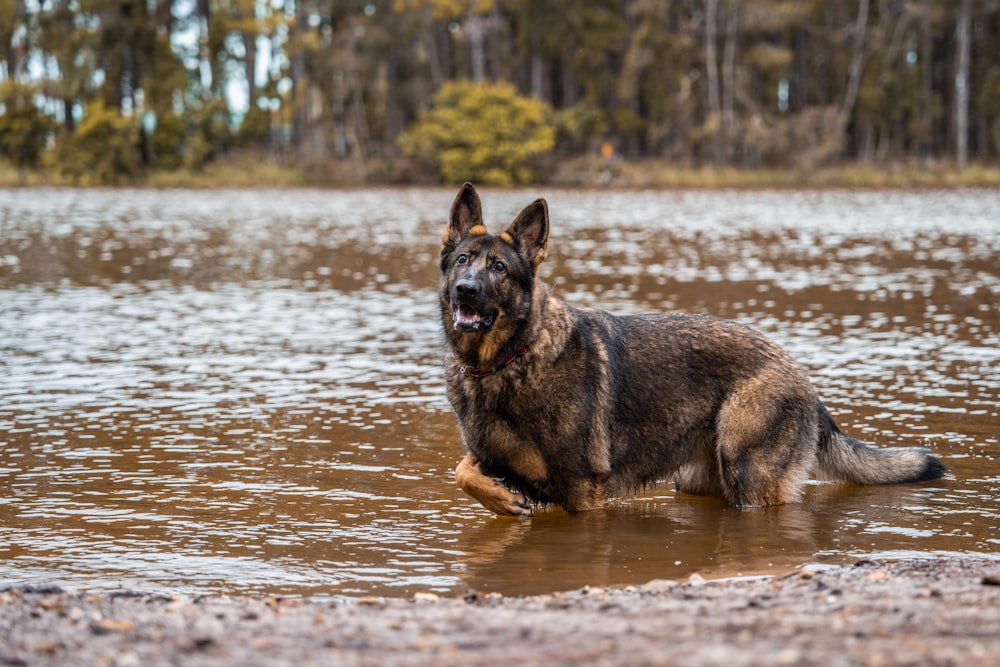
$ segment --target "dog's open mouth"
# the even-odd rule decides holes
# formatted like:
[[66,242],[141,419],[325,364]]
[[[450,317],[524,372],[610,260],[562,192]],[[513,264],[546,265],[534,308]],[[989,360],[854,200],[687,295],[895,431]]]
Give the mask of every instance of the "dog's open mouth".
[[454,327],[457,331],[465,333],[479,331],[489,329],[496,319],[496,313],[482,314],[472,307],[465,304],[458,304],[453,311],[453,321]]

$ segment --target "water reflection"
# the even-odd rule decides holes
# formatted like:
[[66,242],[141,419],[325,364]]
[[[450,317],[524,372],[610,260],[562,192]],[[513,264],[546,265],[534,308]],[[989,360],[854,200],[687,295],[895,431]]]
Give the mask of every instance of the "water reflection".
[[[455,489],[450,473],[462,450],[442,393],[434,291],[436,246],[451,191],[152,192],[148,191],[12,190],[0,194],[0,580],[104,588],[319,594],[407,594],[419,589],[461,594],[466,588],[515,594],[680,577],[765,572],[813,561],[838,562],[872,554],[998,554],[1000,359],[1000,193],[986,192],[557,192],[547,193],[554,226],[547,275],[569,301],[625,312],[659,309],[709,312],[751,323],[777,339],[806,367],[842,426],[883,445],[926,442],[945,457],[955,477],[925,486],[868,489],[811,485],[802,504],[744,513],[710,500],[675,495],[666,484],[639,498],[616,500],[606,511],[577,516],[546,509],[530,521],[495,520]],[[504,224],[536,191],[486,194],[487,218]]]

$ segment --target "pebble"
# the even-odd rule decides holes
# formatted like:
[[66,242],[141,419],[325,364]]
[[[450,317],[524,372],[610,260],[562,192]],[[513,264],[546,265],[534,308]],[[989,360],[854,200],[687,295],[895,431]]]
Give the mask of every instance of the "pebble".
[[424,602],[435,601],[439,599],[439,597],[437,594],[430,592],[415,592],[412,598],[415,602]]

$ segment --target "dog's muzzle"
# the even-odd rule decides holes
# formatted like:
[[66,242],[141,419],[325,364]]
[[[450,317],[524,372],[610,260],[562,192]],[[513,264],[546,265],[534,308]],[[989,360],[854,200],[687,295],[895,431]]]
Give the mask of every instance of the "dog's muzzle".
[[491,314],[483,315],[470,306],[460,304],[453,310],[453,323],[456,330],[463,333],[468,333],[488,329],[494,323],[496,315],[492,313]]
[[464,276],[457,281],[452,289],[453,319],[453,325],[456,331],[463,333],[467,333],[488,330],[496,320],[497,312],[489,309],[484,296],[484,288],[480,280],[472,276]]

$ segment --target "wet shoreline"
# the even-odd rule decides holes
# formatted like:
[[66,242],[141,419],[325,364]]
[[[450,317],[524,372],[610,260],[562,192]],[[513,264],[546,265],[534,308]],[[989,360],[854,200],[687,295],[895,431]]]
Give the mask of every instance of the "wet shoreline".
[[558,594],[512,597],[472,592],[458,598],[419,593],[410,598],[176,597],[127,592],[98,595],[49,587],[8,588],[0,593],[0,665],[288,665],[335,664],[354,665],[631,664],[740,665],[760,664],[831,665],[996,665],[1000,649],[1000,561],[956,559],[911,559],[896,561],[863,560],[851,566],[799,570],[788,575],[706,581],[697,575],[683,581],[653,581],[643,585],[611,589],[589,587]]

